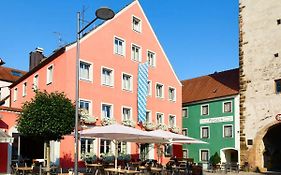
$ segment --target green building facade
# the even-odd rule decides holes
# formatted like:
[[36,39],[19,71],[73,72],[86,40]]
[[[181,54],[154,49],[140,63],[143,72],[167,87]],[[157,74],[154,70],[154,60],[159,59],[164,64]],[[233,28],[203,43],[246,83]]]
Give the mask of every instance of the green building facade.
[[210,157],[217,152],[221,158],[221,163],[235,163],[239,162],[239,146],[240,148],[239,139],[239,100],[238,89],[237,91],[231,86],[236,84],[234,82],[230,83],[223,83],[223,80],[228,81],[227,79],[230,78],[236,80],[234,76],[232,77],[228,75],[237,73],[235,68],[234,71],[232,70],[213,74],[206,76],[194,79],[183,81],[183,98],[182,112],[183,116],[182,123],[183,134],[207,142],[208,144],[188,144],[183,145],[183,157],[193,158],[195,163],[203,163],[203,168],[207,168]]

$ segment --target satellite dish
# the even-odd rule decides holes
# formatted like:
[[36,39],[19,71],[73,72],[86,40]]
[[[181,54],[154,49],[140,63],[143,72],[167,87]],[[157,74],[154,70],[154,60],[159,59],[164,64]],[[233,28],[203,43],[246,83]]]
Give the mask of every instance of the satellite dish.
[[113,12],[114,11],[106,7],[102,7],[97,10],[96,11],[96,17],[99,19],[105,20],[109,20],[113,18],[115,15],[115,13]]

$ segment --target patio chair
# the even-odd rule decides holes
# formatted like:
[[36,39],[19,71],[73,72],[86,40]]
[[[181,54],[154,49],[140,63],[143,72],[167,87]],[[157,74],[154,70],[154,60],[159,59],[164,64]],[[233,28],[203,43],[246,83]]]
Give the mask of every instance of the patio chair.
[[11,175],[12,174],[18,175],[19,173],[17,168],[16,165],[11,164],[10,167],[11,171]]

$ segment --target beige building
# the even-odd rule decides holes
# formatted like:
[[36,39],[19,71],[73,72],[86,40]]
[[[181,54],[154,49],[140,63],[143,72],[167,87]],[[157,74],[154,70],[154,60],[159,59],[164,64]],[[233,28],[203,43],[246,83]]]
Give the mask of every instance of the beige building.
[[240,123],[241,127],[240,132],[241,165],[247,165],[254,171],[257,167],[261,170],[281,170],[281,125],[280,121],[281,117],[281,103],[281,0],[240,0],[239,20],[240,28],[239,53],[240,75]]

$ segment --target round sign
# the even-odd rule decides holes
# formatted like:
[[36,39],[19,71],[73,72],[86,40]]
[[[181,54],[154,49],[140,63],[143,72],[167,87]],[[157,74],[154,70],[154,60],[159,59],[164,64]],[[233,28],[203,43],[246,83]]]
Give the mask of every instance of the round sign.
[[277,121],[281,121],[281,114],[277,114],[275,118]]

